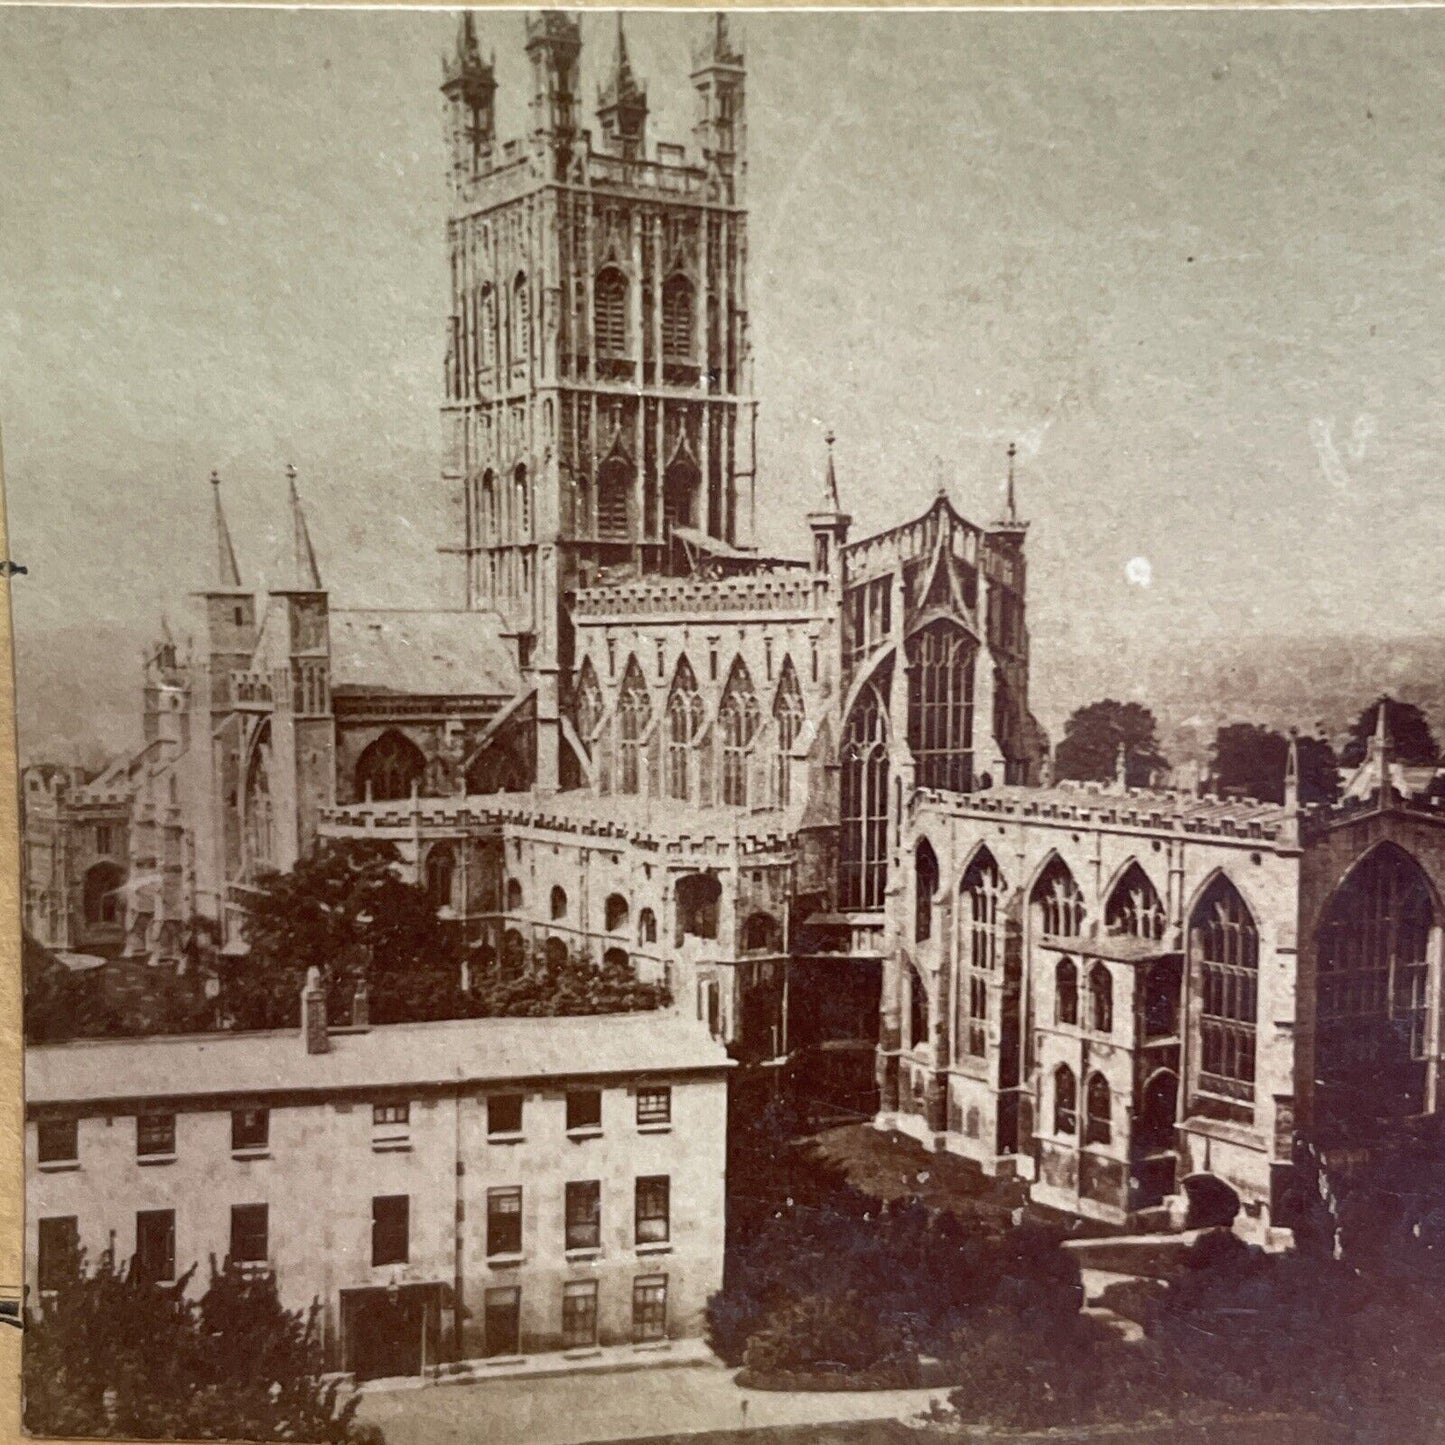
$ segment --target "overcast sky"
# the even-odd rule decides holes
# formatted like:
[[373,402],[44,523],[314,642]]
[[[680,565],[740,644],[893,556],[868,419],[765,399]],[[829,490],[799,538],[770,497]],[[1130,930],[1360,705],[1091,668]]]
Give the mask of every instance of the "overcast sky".
[[[748,15],[734,23],[747,48],[752,287],[765,543],[801,550],[829,425],[857,535],[923,509],[943,475],[964,512],[982,521],[998,512],[1006,442],[1018,438],[1020,506],[1029,519],[1037,705],[1052,728],[1075,699],[1050,694],[1050,658],[1097,656],[1102,691],[1135,654],[1129,641],[1258,631],[1414,633],[1445,626],[1442,383],[1445,12]],[[1,10],[0,20],[0,393],[12,551],[31,571],[13,587],[23,669],[76,667],[75,628],[151,630],[164,598],[203,583],[210,560],[208,472],[219,467],[246,581],[272,567],[289,461],[298,467],[324,576],[343,601],[422,606],[439,598],[438,413],[446,300],[440,58],[456,28],[449,13]],[[632,15],[633,61],[650,88],[652,137],[681,139],[692,119],[686,56],[699,17]],[[483,17],[483,45],[496,47],[503,135],[521,129],[527,82],[520,13]],[[582,18],[587,99],[613,50],[610,15]]]

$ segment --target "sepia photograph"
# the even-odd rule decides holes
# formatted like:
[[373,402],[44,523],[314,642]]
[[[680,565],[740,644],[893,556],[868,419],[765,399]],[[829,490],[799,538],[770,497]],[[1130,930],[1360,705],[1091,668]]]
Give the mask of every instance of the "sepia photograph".
[[31,1437],[407,1445],[928,1445],[932,1442],[1400,1445],[1445,1443],[1445,405],[1445,12],[1438,9],[583,10],[0,6],[0,417],[18,737],[18,962],[23,990],[23,1274],[0,1291],[0,1320],[21,1327],[21,1429]]

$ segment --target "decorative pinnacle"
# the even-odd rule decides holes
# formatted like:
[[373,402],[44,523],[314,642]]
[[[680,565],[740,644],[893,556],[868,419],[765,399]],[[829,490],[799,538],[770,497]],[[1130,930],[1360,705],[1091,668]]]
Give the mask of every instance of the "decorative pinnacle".
[[1017,450],[1017,443],[1011,440],[1007,449],[1008,463],[1007,490],[1007,520],[1011,523],[1017,523],[1017,516],[1015,486],[1015,461]]

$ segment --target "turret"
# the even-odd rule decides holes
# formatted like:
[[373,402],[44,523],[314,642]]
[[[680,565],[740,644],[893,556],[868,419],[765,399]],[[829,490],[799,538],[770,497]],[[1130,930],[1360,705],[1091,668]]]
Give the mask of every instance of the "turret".
[[204,607],[209,678],[210,708],[217,716],[230,706],[230,678],[232,671],[249,669],[257,638],[256,596],[243,586],[221,497],[221,477],[213,470],[209,477],[213,498],[213,541],[216,564],[212,583],[197,593]]
[[646,91],[633,73],[627,51],[623,13],[617,11],[616,45],[611,73],[605,86],[599,91],[597,116],[604,142],[608,149],[628,160],[642,159],[645,153],[645,129],[648,110]]
[[836,438],[831,429],[825,436],[827,455],[822,497],[819,509],[809,513],[807,519],[814,538],[813,569],[816,574],[841,581],[841,552],[846,543],[852,518],[842,510],[836,475],[833,449]]
[[740,201],[746,164],[745,71],[743,54],[730,37],[727,16],[721,11],[710,17],[700,43],[694,48],[692,81],[697,95],[696,141],[705,165],[729,183],[734,201]]
[[473,12],[466,11],[460,19],[454,55],[443,59],[442,94],[447,98],[453,177],[459,181],[488,170],[495,141],[495,91],[494,62],[483,59],[478,42]]
[[548,9],[526,18],[526,51],[532,64],[533,80],[532,117],[534,135],[551,146],[559,161],[563,161],[577,130],[577,109],[581,44],[580,27],[575,14]]

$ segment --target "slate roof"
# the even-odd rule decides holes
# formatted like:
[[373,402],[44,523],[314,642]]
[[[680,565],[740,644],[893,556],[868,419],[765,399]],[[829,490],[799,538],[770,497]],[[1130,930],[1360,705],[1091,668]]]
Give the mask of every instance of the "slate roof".
[[328,1053],[309,1054],[300,1030],[81,1041],[28,1047],[25,1054],[25,1095],[28,1106],[298,1093],[330,1094],[368,1089],[445,1087],[465,1083],[576,1078],[617,1074],[672,1075],[729,1068],[725,1049],[701,1023],[667,1010],[603,1016],[481,1019],[378,1026],[367,1031],[331,1033]]
[[330,613],[332,685],[333,693],[364,692],[433,697],[454,696],[513,696],[520,690],[521,682],[512,649],[501,633],[501,619],[494,613],[462,611],[369,609],[336,609]]

